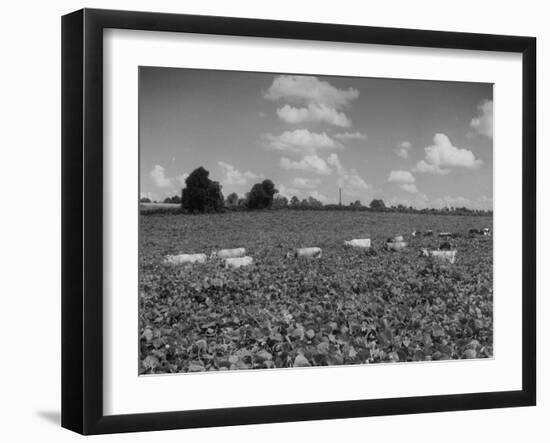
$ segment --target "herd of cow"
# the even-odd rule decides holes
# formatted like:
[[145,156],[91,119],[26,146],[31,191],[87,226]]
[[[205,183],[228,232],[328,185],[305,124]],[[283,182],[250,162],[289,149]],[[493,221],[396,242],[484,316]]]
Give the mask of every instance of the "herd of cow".
[[[216,260],[222,262],[226,268],[239,268],[252,265],[253,259],[251,256],[247,256],[245,248],[224,249],[211,253],[209,257],[204,253],[169,255],[164,258],[164,264],[173,265],[181,265],[205,263],[209,260]],[[438,237],[447,240],[440,244],[438,249],[430,250],[426,248],[420,248],[420,255],[438,260],[447,263],[454,264],[456,259],[457,251],[448,240],[454,238],[462,237],[461,233],[439,232]],[[287,259],[296,258],[319,259],[323,256],[321,247],[301,247],[285,254]],[[385,248],[390,251],[400,251],[406,249],[408,245],[401,234],[392,238],[388,238],[385,243]],[[371,249],[371,238],[358,239],[344,240],[344,246],[352,248],[363,249]],[[469,229],[469,236],[474,236],[479,235],[486,236],[490,236],[491,232],[489,228],[477,229]],[[426,236],[433,236],[434,234],[432,230],[421,232],[415,230],[411,233],[411,237]]]

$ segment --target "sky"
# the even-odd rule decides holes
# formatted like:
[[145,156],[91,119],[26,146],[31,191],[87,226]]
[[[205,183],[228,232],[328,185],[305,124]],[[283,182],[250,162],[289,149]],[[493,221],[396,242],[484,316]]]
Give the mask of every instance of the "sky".
[[201,165],[210,171],[210,178],[220,182],[225,196],[235,192],[243,197],[253,184],[271,178],[282,196],[304,198],[311,196],[325,203],[337,203],[340,187],[344,204],[359,200],[367,206],[373,198],[381,198],[388,205],[402,204],[419,208],[452,206],[476,209],[492,209],[493,183],[493,117],[492,84],[283,74],[174,68],[139,67],[140,196],[162,201],[166,196],[179,195],[189,173]]

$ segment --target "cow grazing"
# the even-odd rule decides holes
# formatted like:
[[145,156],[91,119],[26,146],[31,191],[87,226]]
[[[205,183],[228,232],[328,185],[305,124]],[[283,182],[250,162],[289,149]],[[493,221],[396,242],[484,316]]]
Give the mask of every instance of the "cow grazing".
[[491,230],[488,228],[483,228],[482,232],[484,236],[490,236],[491,234]]
[[287,253],[286,257],[289,258],[295,257],[296,258],[301,258],[318,259],[322,257],[322,249],[318,247],[307,247],[305,248],[299,248],[294,251]]
[[424,236],[433,236],[433,232],[432,230],[428,230],[424,232]]
[[211,255],[212,260],[213,259],[217,258],[221,259],[234,258],[241,257],[245,256],[246,252],[245,248],[239,247],[241,248],[227,249],[223,249],[218,251],[214,251]]
[[438,260],[442,262],[446,262],[451,264],[455,264],[457,250],[429,250],[425,248],[421,248],[421,255],[426,257],[431,258]]
[[207,259],[206,254],[200,253],[196,254],[187,254],[171,255],[167,255],[164,259],[164,264],[177,265],[191,264],[202,263],[206,263]]
[[368,239],[353,239],[348,241],[344,241],[344,245],[356,248],[370,248],[371,246],[371,240],[370,238]]
[[445,238],[453,237],[451,236],[454,235],[450,232],[440,232],[438,235],[438,237]]
[[253,261],[253,258],[249,256],[244,256],[242,257],[234,257],[226,258],[225,261],[225,268],[231,268],[235,269],[252,265]]
[[392,251],[400,251],[406,248],[407,247],[407,243],[403,241],[394,241],[390,242],[386,242],[386,246],[387,250]]

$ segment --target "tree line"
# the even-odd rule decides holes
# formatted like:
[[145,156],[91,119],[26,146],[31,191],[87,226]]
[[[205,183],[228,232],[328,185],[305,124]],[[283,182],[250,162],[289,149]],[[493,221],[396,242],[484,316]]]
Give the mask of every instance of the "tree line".
[[[165,199],[164,203],[179,204],[182,211],[186,213],[211,213],[228,211],[277,209],[312,210],[342,210],[392,212],[430,214],[463,215],[492,215],[492,211],[469,209],[465,207],[452,207],[440,209],[429,208],[421,209],[400,204],[396,206],[387,206],[382,199],[373,199],[368,206],[363,205],[359,199],[347,205],[335,204],[325,204],[311,196],[301,200],[295,196],[290,199],[279,194],[273,182],[267,179],[253,185],[249,192],[243,198],[234,192],[224,198],[220,182],[209,179],[209,172],[201,166],[193,171],[185,180],[185,186],[182,190],[181,197],[176,195]],[[141,203],[151,203],[149,198],[141,198]]]

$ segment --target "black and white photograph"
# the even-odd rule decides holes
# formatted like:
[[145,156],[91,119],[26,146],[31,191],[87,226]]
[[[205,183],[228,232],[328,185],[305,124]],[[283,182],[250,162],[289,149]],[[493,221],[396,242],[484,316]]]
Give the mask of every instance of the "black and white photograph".
[[140,157],[139,280],[140,374],[150,374],[374,364],[493,358],[493,100],[493,84],[398,79],[346,77],[155,67],[139,67],[139,153]]

